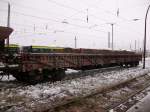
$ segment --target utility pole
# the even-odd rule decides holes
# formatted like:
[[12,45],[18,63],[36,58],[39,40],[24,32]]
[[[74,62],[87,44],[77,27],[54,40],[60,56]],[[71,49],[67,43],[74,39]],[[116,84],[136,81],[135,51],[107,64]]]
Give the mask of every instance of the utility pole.
[[113,39],[114,33],[113,29],[114,23],[111,24],[112,28],[112,51],[114,48],[114,37]]
[[140,40],[138,40],[137,45],[138,53],[140,50]]
[[130,42],[130,49],[132,52],[132,46]]
[[45,29],[46,30],[48,30],[48,24],[46,24]]
[[137,41],[135,39],[135,52],[137,49]]
[[108,32],[108,48],[112,47],[110,45],[110,32]]
[[111,47],[113,51],[114,49],[114,27],[115,23],[107,23],[111,25],[112,29],[112,40]]
[[77,48],[77,39],[75,35],[75,48]]
[[87,10],[87,16],[86,20],[87,18],[87,24],[89,21],[88,12],[88,8]]
[[147,18],[150,7],[150,5],[149,5],[146,12],[145,19],[144,33],[144,44],[143,48],[144,46],[143,51],[144,49],[143,54],[143,69],[145,69],[145,65],[146,51],[146,43],[147,29]]
[[[10,27],[10,3],[8,1],[8,10],[7,23],[7,27]],[[6,45],[9,46],[9,36],[6,40]]]

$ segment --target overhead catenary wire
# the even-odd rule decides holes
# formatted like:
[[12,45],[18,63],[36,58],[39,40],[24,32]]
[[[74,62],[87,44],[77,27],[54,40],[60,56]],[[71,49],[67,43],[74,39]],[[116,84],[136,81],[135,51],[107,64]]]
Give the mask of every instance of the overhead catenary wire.
[[[64,5],[60,3],[53,1],[55,0],[49,0],[52,2],[62,7],[68,8],[74,10],[78,12],[76,13],[86,13],[84,11],[76,9],[66,5]],[[32,9],[34,10],[38,10],[32,7],[22,5],[18,4],[17,5],[14,1],[13,4],[14,6],[14,3],[16,7],[16,5],[19,6]],[[73,20],[77,20],[83,22],[84,22],[84,20],[78,19],[71,19]],[[108,11],[104,11],[107,13],[108,13]],[[110,13],[112,14],[111,11]],[[113,15],[115,15],[114,13]],[[5,0],[5,2],[6,2],[6,1]],[[65,18],[66,18],[66,17],[65,16]],[[70,19],[70,18],[69,17],[69,19]]]
[[[45,32],[31,32],[27,31],[23,33],[28,33],[27,34],[29,33],[34,34],[43,34],[44,35],[51,34],[64,33],[73,35],[77,34],[80,35],[89,36],[93,38],[94,37],[99,37],[100,39],[101,36],[94,35],[85,33],[81,33],[77,32],[76,33],[74,32],[66,31],[55,29],[57,30],[52,30]],[[18,32],[22,33],[21,31],[16,30],[16,32]],[[55,33],[55,31],[56,31],[56,32]],[[103,38],[104,37],[102,37],[102,38]]]
[[[79,13],[85,13],[86,14],[85,10],[81,10],[70,7],[71,6],[64,5],[60,3],[58,3],[54,1],[51,2],[58,4],[56,5],[58,5],[62,7],[71,9],[72,10],[76,11],[76,13],[75,13],[70,16],[64,16],[65,19],[68,18],[66,19],[77,20],[82,22],[86,22],[84,20],[80,19],[76,19],[70,18],[73,16]],[[21,5],[21,6],[29,8],[36,10],[38,9],[27,6]],[[13,3],[14,4],[18,6],[19,6],[19,4]],[[98,19],[99,19],[101,18],[95,17]],[[100,19],[104,21],[104,19],[103,20],[102,18]],[[48,12],[47,10],[46,12]],[[92,15],[91,13],[90,15]],[[94,14],[93,16],[95,16]],[[45,12],[45,11],[44,10],[44,12]]]
[[[71,26],[74,26],[79,28],[83,28],[83,29],[85,28],[85,29],[88,29],[88,27],[85,26],[82,26],[82,25],[73,25],[71,23],[67,25],[71,25]],[[50,20],[44,19],[44,21],[49,21]],[[60,23],[62,21],[58,20],[59,22],[58,23]],[[77,13],[81,13],[81,12],[78,12],[76,11]],[[42,18],[41,20],[43,20]],[[85,11],[84,11],[85,12]],[[83,13],[83,12],[82,13]],[[92,29],[93,30],[93,29]]]
[[[76,11],[81,12],[80,10],[73,8],[69,6],[65,5],[61,3],[59,3],[53,0],[47,0],[55,4],[65,8],[71,9]],[[119,18],[123,20],[124,21],[131,21],[127,19],[119,15]],[[115,16],[117,15],[109,11],[107,11],[103,10],[107,13],[111,13],[110,14]],[[95,15],[91,14],[88,14],[96,18],[97,19],[98,19]],[[101,20],[105,21],[106,23],[106,20],[98,18]],[[94,7],[99,8],[97,6]],[[84,13],[83,11],[82,13]]]
[[[67,8],[71,9],[76,11],[76,13],[75,13],[70,16],[64,16],[65,20],[66,19],[76,20],[82,22],[87,22],[81,19],[77,19],[71,18],[73,16],[80,13],[86,13],[85,10],[79,10],[66,5],[64,5],[62,4],[61,6]],[[14,1],[12,5],[19,6],[22,8],[24,8],[22,7],[30,9],[35,10],[40,10],[32,7],[31,7],[20,4],[14,3]],[[97,18],[96,16],[96,18],[104,21],[105,20],[101,18]],[[58,4],[59,3],[52,1],[55,3],[58,5]],[[44,10],[43,10],[44,12],[46,11]],[[60,7],[60,3],[59,5]],[[46,12],[48,12],[47,10]],[[95,16],[94,14],[93,16]]]
[[[60,3],[53,1],[55,0],[49,0],[52,2],[60,6],[74,10],[75,10],[81,13],[81,12],[84,13],[86,12],[82,11],[79,10],[66,5],[64,5]],[[113,14],[110,12],[112,15],[116,15],[114,14]],[[52,20],[52,19],[50,20],[55,21],[57,20]],[[107,13],[106,10],[105,12]],[[125,20],[128,21],[130,20]],[[30,8],[31,8],[31,7],[30,6]],[[21,13],[20,12],[20,14],[21,14]],[[22,13],[22,15],[23,15],[23,14]],[[24,14],[24,16],[25,16],[25,15]],[[26,14],[26,16],[27,16],[27,15]],[[28,14],[28,16],[29,16],[29,15]],[[32,15],[32,17],[33,17],[33,16]],[[39,19],[40,19],[40,18],[39,17]]]
[[[24,16],[26,16],[38,19],[45,21],[53,21],[54,22],[63,24],[62,21],[50,18],[41,17],[39,16],[35,16],[30,14],[26,14],[21,12],[15,11],[12,10],[12,13],[18,14]],[[97,30],[91,29],[89,27],[80,25],[73,24],[69,23],[71,24],[67,24],[73,26],[80,28],[84,28],[95,31]],[[100,31],[99,29],[99,32],[103,32],[108,33],[105,31]],[[5,11],[4,9],[3,11]]]
[[[71,17],[79,13],[87,13],[83,10],[81,10],[74,8],[71,7],[63,4],[61,3],[59,3],[53,0],[49,0],[50,2],[55,3],[55,4],[65,8],[68,8],[76,11],[76,13],[75,13],[70,16],[66,16],[63,18],[65,18],[68,19],[66,18],[71,19]],[[18,6],[20,6],[22,8],[23,7],[35,10],[39,10],[42,11],[42,10],[35,8],[27,6],[20,4],[16,4],[18,3],[13,2],[13,5]],[[111,11],[106,10],[102,8],[101,8],[104,12],[102,13],[108,13],[114,16],[116,16],[116,14],[111,12]],[[95,8],[95,9],[100,8],[95,5],[92,7],[91,6],[90,4],[90,8]],[[130,21],[122,16],[118,18],[123,19],[125,19],[123,20]],[[116,2],[118,9],[119,7],[119,0],[117,0],[117,4]],[[43,12],[49,12],[47,10],[43,10]],[[103,0],[99,2],[105,1]],[[73,19],[71,20],[76,20],[74,19]],[[86,3],[85,1],[84,4]],[[89,6],[88,3],[87,5]],[[83,21],[82,19],[81,21]]]
[[[27,16],[35,18],[44,20],[48,21],[49,20],[59,23],[62,23],[60,21],[48,18],[46,18],[35,16],[22,13],[14,11],[12,12],[25,16]],[[98,30],[90,29],[89,27],[80,25],[72,24],[67,24],[69,25],[80,28],[85,29],[91,30],[94,31],[108,33],[106,31]],[[36,27],[39,29],[43,29],[39,27],[40,28]],[[31,26],[34,27],[34,26],[35,25]],[[102,23],[102,25],[103,25],[103,24]],[[117,24],[117,26],[118,26],[118,25]]]
[[[87,13],[83,10],[79,10],[75,8],[71,7],[61,3],[59,3],[53,0],[47,0],[53,3],[62,7],[71,9],[80,13]],[[105,13],[110,13],[110,14],[115,16],[115,14],[107,10],[105,10],[103,9]],[[37,9],[30,7],[22,5],[20,6],[23,6],[29,8],[31,8],[35,10],[37,10]],[[130,21],[128,20],[123,17],[119,17],[125,20]],[[95,4],[93,7],[98,8]],[[18,7],[19,5],[20,4],[17,4]],[[12,3],[15,4],[16,5],[16,3]],[[99,19],[100,19],[100,18],[99,17]]]
[[[14,13],[21,15],[30,17],[42,20],[46,21],[50,21],[49,20],[54,22],[61,23],[61,21],[50,18],[46,18],[32,15],[19,12],[15,11],[11,11]],[[67,24],[73,26],[80,28],[83,28],[91,30],[101,32],[103,32],[108,33],[106,31],[98,30],[90,29],[89,27],[80,25],[72,24]],[[4,9],[3,11],[5,11]],[[33,26],[34,28],[34,25]]]
[[[87,12],[74,8],[69,6],[61,3],[59,3],[53,0],[47,0],[50,2],[65,8],[73,10],[79,13],[84,13],[85,14]],[[106,20],[101,18],[101,19],[98,17],[92,14],[90,14],[88,15],[96,19],[101,20],[106,22]]]
[[[120,9],[116,10],[119,11],[118,13],[118,16],[117,17],[123,21],[124,22],[130,22],[132,21],[120,15],[120,12],[120,11],[118,10]],[[116,17],[116,15],[117,14],[113,13],[112,12],[101,8],[105,13],[108,13]],[[89,6],[90,6],[91,7],[90,8],[99,9],[99,7],[97,5],[93,5],[93,6],[92,8],[91,5],[92,7],[91,3],[90,5],[86,4]],[[120,0],[117,0],[117,7],[119,8],[119,1]],[[142,35],[142,34],[138,32],[134,29],[131,29],[134,31],[135,33],[135,31],[141,35]],[[100,10],[95,10],[98,11]],[[84,3],[86,3],[85,1]],[[142,20],[141,18],[140,20]],[[82,2],[82,1],[81,0],[81,2]]]
[[[79,10],[75,8],[71,7],[61,3],[59,3],[53,0],[49,0],[50,2],[55,3],[55,4],[65,8],[68,8],[73,10],[78,11],[78,13],[87,13],[83,10]],[[16,6],[20,6],[22,9],[22,7],[31,9],[35,10],[39,10],[41,9],[34,8],[29,6],[21,5],[23,4],[18,4],[13,1],[11,1],[12,4]],[[110,14],[115,16],[115,13],[113,13],[107,10],[101,9],[104,10],[105,13],[110,13]],[[119,0],[117,0],[117,5],[119,8]],[[47,10],[43,10],[43,12],[46,12],[44,11],[49,12]],[[101,0],[103,1],[99,1],[100,3],[105,0]],[[96,6],[96,7],[98,6],[94,5],[93,8]],[[76,14],[77,13],[74,14],[72,14],[72,16]],[[138,5],[143,6],[141,4]],[[68,17],[70,17],[69,15]],[[6,2],[7,1],[5,1],[5,2]],[[81,2],[82,2],[82,1],[81,0]],[[85,3],[85,2],[84,1],[84,3]],[[3,0],[3,1],[4,1],[4,0]],[[41,11],[42,11],[42,10],[41,10]]]
[[[37,8],[32,8],[34,7],[27,6],[20,4],[18,4],[14,2],[12,2],[12,5],[19,6],[17,7],[23,8],[24,7],[26,9],[31,9],[37,11],[37,10],[43,12],[51,14],[56,14],[51,12],[50,12],[46,10],[42,10]],[[68,18],[66,19],[76,20],[70,17],[72,17],[77,14],[79,14],[77,12],[75,13],[70,16],[66,16],[62,15],[64,19],[65,17],[65,19]],[[82,21],[84,20],[79,20]],[[59,17],[59,19],[60,19],[60,18]]]
[[[97,9],[100,9],[103,10],[103,12],[101,11],[102,13],[106,13],[111,15],[115,17],[117,17],[116,15],[116,12],[114,13],[101,7],[99,7],[97,5],[92,5],[92,4],[89,5],[89,4],[86,3],[85,1],[84,3],[86,3],[89,7],[92,8],[99,12],[100,10],[97,10]],[[120,15],[120,16],[118,16],[118,19],[123,20],[123,21],[130,21],[126,18]],[[82,1],[81,1],[82,2]],[[118,5],[119,5],[119,4]],[[119,6],[118,6],[119,7]]]

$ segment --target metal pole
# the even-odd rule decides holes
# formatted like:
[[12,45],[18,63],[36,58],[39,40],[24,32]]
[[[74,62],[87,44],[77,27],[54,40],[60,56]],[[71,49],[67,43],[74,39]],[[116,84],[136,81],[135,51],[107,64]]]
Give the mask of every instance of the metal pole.
[[108,23],[106,24],[110,24],[112,28],[112,42],[111,45],[113,51],[114,48],[114,24],[116,23]]
[[112,25],[112,51],[114,49],[114,45],[113,38],[113,31],[114,33],[113,28],[114,24],[110,24]]
[[77,39],[75,35],[75,48],[77,48]]
[[147,10],[146,13],[145,19],[145,23],[144,36],[144,47],[143,51],[144,49],[143,56],[143,69],[145,69],[145,63],[146,51],[146,36],[147,30],[146,32],[147,19],[148,14],[150,7],[150,5],[149,5]]
[[135,53],[137,49],[137,41],[135,39]]
[[132,46],[130,42],[130,49],[132,52]]
[[[7,23],[7,27],[10,27],[10,3],[8,1],[8,10]],[[6,41],[6,45],[9,46],[9,36]]]
[[87,11],[87,16],[86,20],[87,18],[87,24],[89,20],[88,13],[88,8]]
[[110,32],[108,32],[108,48],[112,47],[110,45]]

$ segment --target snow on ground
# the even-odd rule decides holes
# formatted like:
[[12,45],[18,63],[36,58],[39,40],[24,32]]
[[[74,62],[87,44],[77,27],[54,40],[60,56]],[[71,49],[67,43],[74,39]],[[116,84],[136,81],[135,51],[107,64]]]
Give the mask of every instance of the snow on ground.
[[[148,95],[141,100],[135,105],[130,108],[127,112],[150,112],[150,108],[149,104],[150,100],[150,93],[148,93]],[[149,87],[149,89],[150,89],[150,88]]]
[[118,83],[118,82],[122,82],[137,76],[139,76],[147,73],[150,72],[150,70],[146,69],[147,70],[143,70],[140,68],[136,69],[134,69],[119,71],[102,73],[98,74],[95,76],[94,77],[88,76],[84,78],[78,78],[74,80],[70,80],[61,82],[57,82],[53,84],[47,83],[42,84],[38,84],[34,86],[28,86],[23,89],[19,89],[19,93],[22,95],[27,95],[35,99],[44,97],[47,95],[52,97],[59,94],[60,93],[65,95],[65,92],[69,93],[73,95],[83,95],[90,92],[92,90],[94,90],[98,88],[104,88],[110,85],[114,85]]
[[79,71],[71,69],[67,69],[65,72],[66,74],[75,73],[79,72]]
[[[146,68],[150,68],[150,57],[147,57],[145,61],[145,66]],[[140,62],[140,66],[142,67],[143,66],[143,62]]]
[[37,111],[42,111],[45,109],[51,108],[52,107],[56,104],[62,103],[64,101],[72,99],[76,97],[87,95],[94,91],[98,90],[97,89],[101,90],[110,86],[112,86],[125,81],[129,79],[143,75],[150,72],[150,58],[148,58],[146,62],[147,62],[147,68],[143,70],[141,66],[136,68],[131,68],[123,70],[109,71],[110,72],[99,73],[93,76],[88,76],[71,80],[67,80],[59,82],[51,83],[50,82],[34,85],[27,86],[23,87],[19,87],[14,89],[1,90],[0,95],[0,100],[3,102],[0,102],[0,108],[7,105],[12,108],[7,109],[11,112],[14,111],[18,111],[20,108],[22,112],[25,111],[29,111],[33,110]]
[[16,78],[11,75],[7,76],[8,75],[4,75],[3,78],[1,75],[0,78],[2,77],[2,79],[0,81],[12,81],[16,79]]

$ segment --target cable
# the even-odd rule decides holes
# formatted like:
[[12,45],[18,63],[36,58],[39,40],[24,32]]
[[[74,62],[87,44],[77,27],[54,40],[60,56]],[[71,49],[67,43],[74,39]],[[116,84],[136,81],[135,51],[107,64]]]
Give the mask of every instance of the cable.
[[[33,16],[34,15],[24,14],[24,13],[20,13],[20,12],[12,11],[18,14],[23,15],[23,16],[29,16],[34,18],[41,19],[41,20],[51,20],[51,21],[58,22],[60,23],[60,21],[49,18],[43,18],[43,17]],[[79,25],[75,25],[75,24],[69,24],[69,25],[72,25],[77,27],[80,27],[80,28],[89,28],[85,26],[79,26]],[[74,8],[68,7],[67,8],[70,8],[75,10]],[[61,5],[62,6],[64,7],[65,6],[66,7],[66,5]],[[53,1],[54,3],[57,3]],[[52,0],[51,0],[52,1]],[[58,4],[58,3],[57,4]],[[60,4],[59,4],[60,5]],[[81,12],[81,11],[80,12]]]
[[[41,35],[54,34],[53,32],[48,32],[50,31],[44,32],[27,32],[27,31],[23,33],[26,33],[28,35],[24,35],[22,33],[24,32],[22,32],[18,30],[14,31],[18,33],[19,32],[22,34],[19,34],[21,37],[22,35],[25,36],[35,35],[36,34]],[[86,34],[82,33],[77,33],[65,31],[61,31],[63,32],[55,32],[58,33],[62,33],[71,34],[75,35],[75,34],[79,35],[83,35],[93,37],[91,38],[95,37],[99,37],[100,36]],[[18,34],[13,34],[10,36],[15,36],[13,35],[17,36],[18,36],[19,35]],[[56,29],[55,31],[57,31]],[[32,34],[30,34],[30,33],[31,33]],[[28,34],[28,33],[29,33],[29,34]]]
[[[79,12],[79,10],[75,9],[75,8],[73,8],[66,5],[56,2],[54,0],[47,0],[57,5],[61,6],[61,7],[65,7],[65,8],[71,9]],[[121,16],[118,17],[121,18],[123,21],[130,21],[129,20]],[[109,11],[104,11],[111,14],[112,15],[116,16],[116,15]],[[95,16],[92,15],[94,18]],[[85,13],[85,12],[82,12],[82,13]],[[96,6],[98,8],[98,7]],[[105,20],[103,19],[105,21]],[[80,11],[81,12],[81,11]],[[91,15],[91,14],[90,14]],[[97,17],[96,18],[97,18]]]
[[[41,17],[28,14],[23,13],[16,11],[10,11],[12,12],[16,14],[17,14],[30,17],[42,20],[50,21],[49,20],[54,22],[61,23],[63,23],[59,21],[54,19]],[[89,29],[89,27],[79,25],[73,24],[67,24],[73,26],[80,28],[84,28],[95,31],[97,30]],[[106,31],[102,31],[100,32],[104,32]],[[4,9],[3,11],[5,11]]]
[[[101,8],[104,12],[112,15],[116,17],[116,14],[115,14],[108,10],[105,10],[105,9]],[[124,21],[131,21],[128,19],[122,16],[120,16],[120,15],[117,17],[118,18],[120,19],[123,20],[123,23]],[[97,5],[93,5],[93,7],[92,8],[94,8],[94,9],[100,9],[100,7],[98,7]],[[119,7],[119,1],[117,0],[117,4],[118,6],[117,7]],[[86,4],[91,7],[92,5],[91,4],[90,5],[89,4]],[[84,2],[84,5],[86,2]],[[82,2],[82,1],[81,1]],[[97,11],[97,10],[96,11]],[[99,10],[98,10],[99,11]]]
[[[46,28],[44,26],[42,27],[41,26],[38,26],[34,24],[33,25],[27,25],[27,24],[20,24],[21,23],[11,22],[11,26],[14,26],[15,25],[16,27],[23,27],[25,30],[26,28],[34,29],[34,27],[36,27],[36,29],[42,29],[42,30],[46,30]],[[5,23],[5,21],[2,20],[0,20],[0,22]],[[25,27],[25,28],[24,28]]]
[[[68,6],[57,2],[52,0],[49,0],[49,1],[58,5],[62,7],[68,8],[79,12],[82,13],[80,12],[85,13],[85,11],[82,11]],[[115,14],[109,11],[105,11],[106,13],[110,13],[112,15],[117,16]],[[28,8],[30,8],[34,9],[36,8],[29,7],[22,5],[20,5]],[[122,19],[126,20],[129,21],[123,17],[122,18]],[[94,7],[98,8],[95,4]],[[83,21],[82,19],[81,21]],[[16,3],[15,4],[16,6]],[[18,5],[18,4],[17,3],[17,5]],[[103,8],[103,10],[104,10],[104,9]]]
[[[76,20],[77,19],[74,19],[70,18],[79,13],[85,13],[85,11],[80,10],[70,7],[66,5],[61,5],[62,7],[66,7],[73,10],[77,12],[78,13],[75,13],[70,16],[66,16],[63,18],[67,18],[68,20],[68,18],[72,20]],[[35,8],[34,8],[22,5],[20,5],[21,9],[22,7],[29,8],[35,10],[40,10]],[[77,20],[83,22],[85,23],[86,22],[80,19]],[[52,2],[55,3],[58,5],[60,5],[60,4],[54,1]],[[19,6],[18,4],[14,3],[13,2],[14,5]],[[45,11],[44,10],[44,12],[45,12]],[[48,11],[47,10],[47,12],[48,12]]]
[[[29,8],[33,10],[38,10],[44,12],[46,12],[51,13],[46,10],[39,10],[39,9],[27,6],[17,4],[13,2],[14,5],[17,6],[21,7],[22,9],[24,7],[29,9]],[[75,13],[70,16],[66,16],[63,18],[68,18],[72,20],[76,20],[75,19],[71,19],[71,17],[74,17],[72,16],[77,14],[78,13]],[[78,19],[79,22],[79,20],[83,22],[83,20]],[[53,14],[54,14],[54,13],[53,12]],[[59,19],[60,19],[60,18],[59,17]]]
[[[23,8],[23,7],[27,9],[29,9],[36,10],[37,12],[37,10],[43,12],[47,12],[51,14],[53,13],[51,12],[46,11],[48,10],[41,10],[37,8],[32,8],[34,7],[27,6],[20,4],[15,3],[13,2],[12,4],[19,7]],[[64,17],[67,18],[69,17]],[[55,14],[54,12],[53,14]],[[59,17],[59,19],[60,19],[60,18]]]
[[[104,12],[112,15],[116,17],[116,14],[112,13],[111,11],[108,10],[106,10],[97,6],[97,5],[92,5],[91,4],[89,5],[89,4],[86,4],[91,7],[92,6],[92,8],[94,8],[94,9],[102,9]],[[129,20],[125,18],[124,17],[118,16],[118,18],[123,19],[123,20]],[[85,3],[85,2],[84,2]],[[97,10],[96,11],[97,11]],[[99,11],[99,10],[98,10]]]
[[[125,18],[124,17],[119,15],[118,18],[119,18],[124,21],[123,22],[127,21],[125,22],[130,22],[132,21]],[[115,16],[117,15],[109,11],[102,9],[103,10],[107,13],[111,14],[111,15]],[[95,4],[94,7],[95,8],[99,9],[99,6],[98,8]],[[137,33],[139,33],[141,35],[138,31]],[[117,0],[117,1],[118,1],[119,0]],[[119,3],[118,4],[119,6]],[[141,20],[141,19],[140,18],[140,20]],[[134,29],[134,31],[135,31],[135,30]]]
[[[34,17],[35,18],[35,16],[32,16],[32,15],[27,15],[27,14],[24,14],[19,12],[19,13],[17,12],[16,13],[26,16]],[[38,17],[38,19],[45,19],[45,18]],[[53,20],[51,19],[52,21],[56,21],[56,20]],[[80,11],[80,12],[84,12],[84,11]],[[83,22],[83,20],[80,20],[81,21]],[[71,7],[68,7],[71,8]],[[36,16],[37,19],[37,16]],[[50,18],[47,18],[50,19]],[[63,5],[62,5],[63,6]],[[30,8],[31,8],[31,7]],[[79,19],[78,20],[79,20]],[[58,22],[58,21],[57,21]]]
[[57,2],[52,0],[47,0],[50,2],[60,6],[63,7],[76,11],[80,13],[86,13],[83,11],[81,11],[77,9],[71,7]]
[[[75,27],[82,28],[82,29],[85,28],[86,29],[95,31],[100,32],[108,33],[108,32],[100,30],[97,30],[89,29],[89,27],[79,25],[73,24],[67,24]],[[36,16],[26,14],[14,11],[12,11],[18,14],[20,14],[24,16],[35,17],[33,18],[43,19],[41,20],[45,19],[43,20],[49,20],[49,18],[38,17]],[[62,23],[56,20],[50,19],[51,20],[55,22],[57,22]],[[32,25],[32,27],[33,27],[33,26]]]
[[[87,13],[85,11],[77,10],[79,9],[73,8],[71,7],[57,2],[53,0],[47,0],[50,2],[62,7],[73,10],[79,13]],[[99,20],[101,19],[96,16],[92,14],[88,14],[90,15]],[[100,20],[102,20],[106,22],[106,20],[102,19]]]

